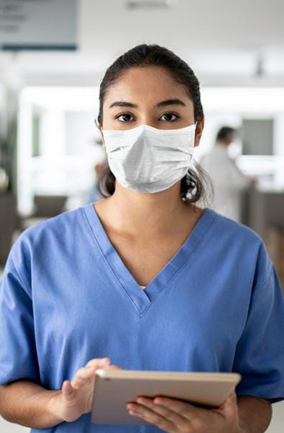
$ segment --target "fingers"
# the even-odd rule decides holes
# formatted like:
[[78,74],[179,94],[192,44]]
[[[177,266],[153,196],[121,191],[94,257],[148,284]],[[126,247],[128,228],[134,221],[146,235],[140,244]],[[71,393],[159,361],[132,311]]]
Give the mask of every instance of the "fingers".
[[190,420],[198,415],[199,409],[197,408],[193,405],[188,402],[184,402],[177,399],[157,396],[154,400],[154,403],[162,407],[167,408],[172,411],[189,420]]
[[[97,369],[105,367],[110,364],[110,358],[106,357],[107,358],[96,358],[89,360],[85,367],[80,368],[76,373],[74,379],[71,381],[66,380],[63,384],[62,389],[63,395],[69,400],[73,398],[75,394],[76,389],[81,386],[85,384],[94,374]],[[117,366],[113,366],[111,367],[121,369],[121,367]]]
[[107,367],[109,368],[107,369],[114,369],[123,370],[123,368],[117,365],[111,365]]
[[74,388],[77,388],[85,384],[94,374],[97,369],[101,367],[101,366],[97,365],[99,366],[93,366],[83,367],[79,369],[76,373],[74,378],[71,383]]
[[[66,380],[63,382],[62,389],[62,393],[63,397],[67,400],[72,400],[76,394],[76,389],[81,386],[85,384],[94,374],[97,369],[107,366],[110,362],[110,358],[106,358],[98,359],[92,359],[87,363],[85,367],[80,368],[76,373],[74,378],[72,381]],[[113,367],[121,368],[117,366],[113,366]]]
[[140,417],[144,419],[148,422],[157,426],[161,429],[169,432],[174,430],[175,425],[169,420],[165,418],[161,415],[155,411],[150,409],[151,408],[141,405],[142,404],[136,405],[132,404],[128,404],[127,406],[129,411],[129,414],[132,415]]
[[83,385],[94,375],[95,371],[101,368],[108,366],[110,362],[110,358],[105,358],[101,359],[93,359],[88,362],[85,367],[80,368],[76,373],[74,378],[71,384],[75,389]]
[[[157,416],[161,418],[166,420],[173,425],[178,425],[182,429],[186,430],[189,424],[189,419],[184,416],[184,412],[179,406],[177,411],[173,407],[173,405],[167,406],[160,404],[158,404],[156,399],[141,397],[139,397],[137,401],[138,405],[131,403],[126,406],[131,408],[131,407],[139,411],[143,411],[143,415],[147,414],[153,418],[153,412]],[[150,412],[144,410],[145,406]]]
[[107,358],[101,358],[103,359],[97,358],[96,358],[89,360],[87,364],[86,363],[86,367],[89,366],[95,366],[103,364],[104,365],[108,365],[110,362],[110,358],[106,357]]

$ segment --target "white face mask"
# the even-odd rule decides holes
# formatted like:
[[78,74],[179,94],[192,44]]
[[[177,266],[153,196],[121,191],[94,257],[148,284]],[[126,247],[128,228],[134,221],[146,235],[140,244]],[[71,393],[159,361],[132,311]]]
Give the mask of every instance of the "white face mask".
[[184,177],[191,165],[194,143],[196,124],[194,124],[183,128],[167,130],[158,129],[147,125],[143,125],[127,130],[102,130],[106,147],[106,151],[109,165],[111,170],[119,183],[128,189],[139,192],[153,193],[165,190],[169,188]]

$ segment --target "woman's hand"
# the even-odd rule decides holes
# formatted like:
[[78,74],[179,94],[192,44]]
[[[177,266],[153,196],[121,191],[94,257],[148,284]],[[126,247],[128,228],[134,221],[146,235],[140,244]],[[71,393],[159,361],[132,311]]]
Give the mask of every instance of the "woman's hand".
[[[77,420],[82,415],[91,411],[92,402],[94,390],[95,372],[100,368],[108,366],[110,362],[110,358],[105,358],[101,359],[93,359],[88,362],[85,367],[80,368],[76,373],[72,381],[65,380],[63,383],[62,390],[52,398],[51,404],[52,412],[54,413],[64,421],[71,422]],[[121,368],[121,367],[113,365],[112,368]]]
[[239,426],[239,422],[237,401],[235,392],[229,396],[219,408],[215,409],[204,409],[176,399],[161,397],[150,398],[146,397],[140,397],[135,401],[138,403],[128,403],[127,407],[131,415],[135,415],[143,418],[148,422],[156,425],[163,430],[169,433],[241,433],[242,431]]

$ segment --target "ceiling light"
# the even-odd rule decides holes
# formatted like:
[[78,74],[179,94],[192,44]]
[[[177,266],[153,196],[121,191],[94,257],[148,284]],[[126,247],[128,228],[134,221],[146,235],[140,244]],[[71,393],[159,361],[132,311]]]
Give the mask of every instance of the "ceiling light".
[[178,0],[127,0],[126,3],[126,8],[130,10],[145,9],[167,9],[172,7],[176,4]]

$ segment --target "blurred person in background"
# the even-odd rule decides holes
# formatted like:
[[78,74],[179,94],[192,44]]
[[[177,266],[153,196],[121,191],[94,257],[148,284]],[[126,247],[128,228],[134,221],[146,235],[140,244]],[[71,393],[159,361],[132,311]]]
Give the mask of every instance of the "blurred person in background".
[[229,147],[234,141],[237,133],[235,129],[229,126],[222,126],[217,133],[215,144],[211,151],[201,159],[200,164],[205,171],[209,174],[214,186],[214,198],[212,206],[214,210],[238,222],[241,222],[241,216],[242,196],[243,192],[255,184],[256,180],[245,175],[241,171],[238,167],[235,161],[229,154]]

